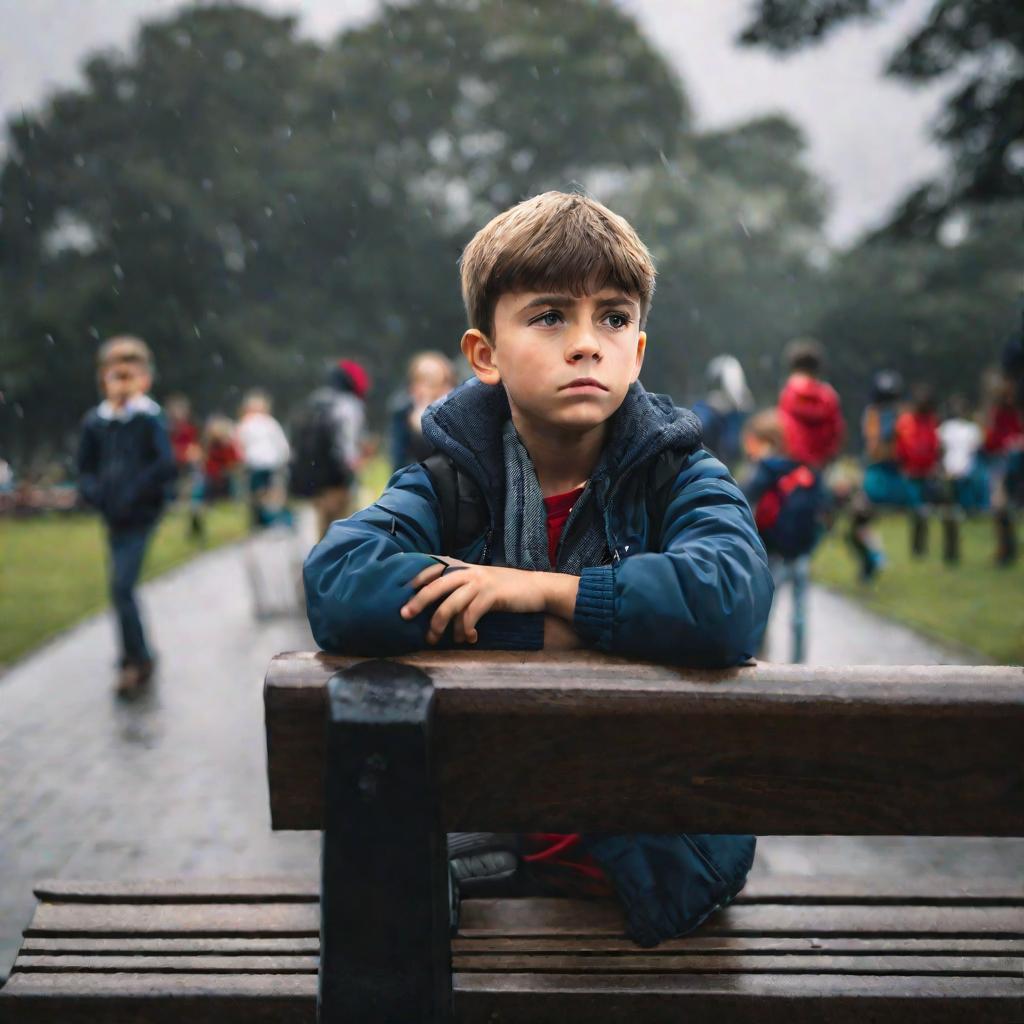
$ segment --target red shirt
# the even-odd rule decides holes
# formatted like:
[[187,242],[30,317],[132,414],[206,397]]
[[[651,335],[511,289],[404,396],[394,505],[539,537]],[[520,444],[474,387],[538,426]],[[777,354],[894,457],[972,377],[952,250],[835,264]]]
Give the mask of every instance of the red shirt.
[[549,558],[551,565],[555,565],[558,545],[562,530],[576,501],[582,493],[584,488],[580,487],[568,492],[543,499],[547,515],[547,523]]
[[[580,834],[532,833],[523,837],[523,859],[530,864],[534,874],[556,889],[567,892],[594,895],[609,895],[612,890],[597,862],[580,848],[582,839]],[[575,503],[584,490],[582,486],[571,491],[544,499],[547,515],[548,548],[550,562],[554,567],[559,541],[565,524]]]

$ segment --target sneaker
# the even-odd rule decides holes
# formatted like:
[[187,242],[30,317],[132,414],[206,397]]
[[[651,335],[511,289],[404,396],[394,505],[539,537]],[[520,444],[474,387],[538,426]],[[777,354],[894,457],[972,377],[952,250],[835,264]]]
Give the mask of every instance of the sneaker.
[[142,677],[139,665],[134,663],[125,663],[121,668],[115,686],[115,691],[118,697],[127,698],[135,696],[142,687]]
[[126,662],[121,668],[115,686],[115,691],[118,696],[127,698],[137,695],[150,680],[154,671],[155,663],[152,659],[141,662]]

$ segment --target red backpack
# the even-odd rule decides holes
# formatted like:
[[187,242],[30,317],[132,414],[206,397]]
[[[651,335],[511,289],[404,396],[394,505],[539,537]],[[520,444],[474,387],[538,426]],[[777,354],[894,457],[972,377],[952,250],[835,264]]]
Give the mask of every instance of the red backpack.
[[906,475],[913,477],[927,477],[934,469],[939,459],[941,447],[938,432],[938,421],[934,414],[905,412],[898,419],[896,425],[896,452],[900,467]]

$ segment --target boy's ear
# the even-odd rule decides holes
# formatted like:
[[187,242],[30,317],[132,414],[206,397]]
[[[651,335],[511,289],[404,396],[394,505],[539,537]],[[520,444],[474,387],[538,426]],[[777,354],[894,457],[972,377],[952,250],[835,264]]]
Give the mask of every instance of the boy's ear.
[[493,385],[500,383],[501,377],[494,358],[494,349],[490,341],[482,332],[475,328],[471,328],[464,333],[461,342],[461,350],[477,378],[483,383]]
[[646,350],[646,343],[647,339],[646,332],[641,331],[638,336],[635,364],[631,378],[631,383],[635,382],[638,380],[642,367]]

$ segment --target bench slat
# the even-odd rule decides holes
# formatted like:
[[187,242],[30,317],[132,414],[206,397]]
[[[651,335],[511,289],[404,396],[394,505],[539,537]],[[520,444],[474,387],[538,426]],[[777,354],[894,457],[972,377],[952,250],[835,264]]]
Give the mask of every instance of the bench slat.
[[[223,973],[274,974],[317,973],[319,956],[213,955],[187,955],[171,956],[94,954],[90,955],[41,955],[30,954],[18,956],[14,972],[128,972],[140,974],[161,973]],[[978,958],[979,963],[989,958]]]
[[[1024,903],[1024,875],[1016,878],[981,877],[957,880],[940,874],[920,873],[910,877],[830,876],[762,874],[757,863],[737,903],[884,903],[905,904],[919,902],[940,905],[962,903],[976,905]],[[234,901],[267,903],[319,901],[319,877],[290,875],[255,879],[169,879],[91,881],[47,879],[35,884],[34,891],[39,900],[55,902],[137,903],[218,903]]]
[[[702,928],[703,935],[754,934],[766,935],[805,934],[813,936],[879,934],[1019,937],[1024,931],[1024,907],[973,907],[891,906],[754,904],[733,906],[711,918]],[[313,904],[172,904],[168,905],[41,903],[25,935],[161,935],[172,938],[175,934],[274,936],[284,934],[298,937],[319,935],[319,909]],[[622,913],[612,902],[578,902],[549,899],[475,900],[464,903],[461,925],[462,935],[577,935],[583,933],[617,936],[623,933]]]
[[[613,975],[461,973],[454,976],[456,1019],[461,1024],[541,1024],[580,1020],[601,1024],[624,1024],[640,1019],[655,1024],[719,1024],[723,1019],[738,1024],[861,1024],[866,1019],[883,1019],[912,1024],[941,1024],[968,1019],[974,1024],[1011,1021],[1022,1007],[1024,984],[1020,979],[977,977],[836,975]],[[191,1024],[225,1024],[230,1020],[314,1024],[316,979],[312,976],[188,975],[175,977],[89,974],[14,974],[0,994],[0,1009],[6,998],[17,997],[18,1019],[23,1024],[94,1024],[98,1018],[116,1019],[123,1024],[178,1024],[185,1014]]]
[[234,938],[230,937],[212,938],[197,936],[170,938],[147,936],[127,936],[102,938],[67,935],[51,936],[30,936],[25,939],[21,950],[23,954],[87,955],[96,953],[113,955],[158,954],[173,955],[182,954],[263,955],[317,955],[319,951],[319,938],[261,937]]
[[[704,936],[700,934],[664,942],[648,955],[659,955],[679,952],[758,953],[810,953],[912,955],[1024,955],[1024,939],[879,936],[875,937],[824,937]],[[62,937],[27,937],[20,955],[86,956],[96,954],[132,956],[137,955],[163,955],[168,956],[210,954],[228,956],[317,956],[320,944],[316,939],[210,938],[195,936],[173,939],[147,936],[110,938]],[[603,953],[636,952],[636,944],[624,937],[507,938],[502,936],[458,937],[453,940],[453,951],[461,956],[488,955],[495,953]]]
[[[759,666],[714,673],[576,655],[468,655],[461,652],[399,659],[429,673],[436,688],[436,740],[444,826],[451,830],[534,831],[749,831],[757,834],[952,835],[1021,836],[1024,828],[1024,669],[1013,667],[858,667],[827,669],[798,666]],[[265,693],[271,811],[274,828],[319,828],[321,821],[325,686],[332,672],[358,660],[290,654],[271,663]],[[481,771],[500,750],[500,771]],[[547,770],[556,752],[560,770]]]
[[[457,972],[524,972],[592,974],[597,973],[730,973],[735,974],[780,973],[928,975],[1020,977],[1021,958],[1010,956],[835,955],[822,953],[772,955],[735,952],[731,955],[697,953],[644,955],[635,949],[611,955],[592,955],[569,949],[555,955],[538,953],[455,955],[452,968]],[[201,955],[179,956],[58,956],[22,955],[18,959],[14,973],[83,973],[182,974],[317,974],[319,957],[221,956]]]

